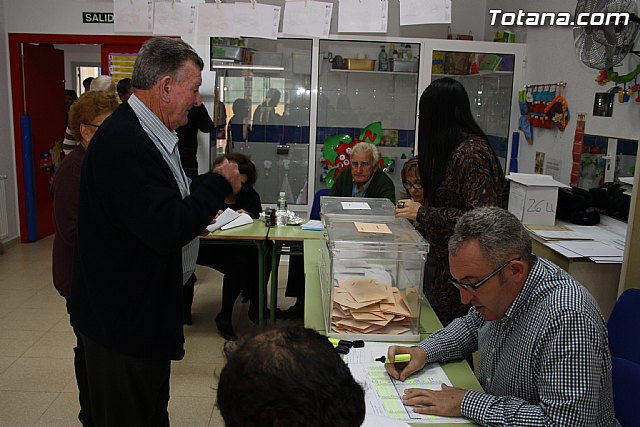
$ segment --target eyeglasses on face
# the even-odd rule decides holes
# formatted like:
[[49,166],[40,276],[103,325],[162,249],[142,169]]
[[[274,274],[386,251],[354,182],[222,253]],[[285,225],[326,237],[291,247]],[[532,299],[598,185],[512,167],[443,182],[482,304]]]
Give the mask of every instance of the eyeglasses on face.
[[94,127],[94,128],[98,128],[101,126],[99,125],[98,125],[90,123],[83,123],[87,126]]
[[402,184],[405,189],[405,190],[410,191],[411,187],[412,188],[415,190],[421,190],[423,187],[421,183],[412,183],[408,181],[402,181]]
[[512,262],[521,260],[521,257],[517,257],[509,260],[504,263],[491,273],[482,279],[475,283],[471,284],[464,284],[459,282],[452,277],[449,279],[449,283],[456,287],[458,289],[464,289],[470,292],[475,293],[475,291],[490,280],[492,278],[498,274],[504,269]]

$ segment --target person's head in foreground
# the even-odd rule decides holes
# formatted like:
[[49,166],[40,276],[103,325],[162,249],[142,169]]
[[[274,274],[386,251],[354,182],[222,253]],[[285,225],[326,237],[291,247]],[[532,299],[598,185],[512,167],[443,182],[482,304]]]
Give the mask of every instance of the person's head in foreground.
[[227,427],[353,427],[362,425],[365,414],[364,391],[355,381],[347,367],[326,337],[312,330],[298,326],[264,330],[240,344],[228,357],[228,361],[220,375],[217,397],[217,404]]
[[424,198],[424,190],[422,184],[419,168],[418,157],[413,157],[405,163],[401,172],[402,185],[412,200],[419,203],[422,203]]
[[502,318],[521,290],[529,274],[532,247],[531,239],[522,223],[512,214],[504,209],[496,207],[482,207],[470,211],[461,216],[448,243],[451,278],[450,283],[459,289],[461,299],[464,304],[472,304],[485,320],[497,320]]
[[155,113],[169,130],[174,130],[188,123],[188,112],[192,107],[201,105],[202,101],[199,89],[202,82],[201,73],[204,66],[203,61],[194,49],[188,44],[180,39],[160,37],[155,37],[146,41],[142,46],[136,59],[131,80],[131,84],[135,91],[135,95]]
[[82,94],[74,103],[71,107],[70,112],[69,127],[75,140],[79,142],[85,150],[101,124],[118,106],[115,94],[102,91],[90,91]]
[[372,144],[364,142],[359,142],[353,148],[350,157],[352,178],[354,183],[359,187],[361,187],[369,181],[375,172],[377,170],[380,156],[379,152],[376,146]]

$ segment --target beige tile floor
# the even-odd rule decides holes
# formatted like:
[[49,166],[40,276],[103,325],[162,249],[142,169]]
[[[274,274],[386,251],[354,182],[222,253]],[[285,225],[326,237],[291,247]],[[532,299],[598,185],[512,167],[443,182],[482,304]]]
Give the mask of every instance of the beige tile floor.
[[[0,256],[0,426],[22,427],[31,426],[80,426],[77,416],[79,410],[78,397],[73,365],[73,351],[75,337],[70,327],[64,301],[53,287],[51,275],[51,250],[53,238],[49,237],[38,242],[13,246]],[[212,269],[198,266],[193,309],[193,326],[185,326],[186,352],[184,360],[172,363],[170,411],[171,426],[224,426],[215,404],[217,376],[224,365],[222,350],[225,341],[218,335],[214,319],[220,305],[222,275]],[[246,315],[247,305],[238,301],[234,311],[234,327],[239,336],[255,328]],[[296,300],[283,297],[287,267],[282,265],[279,277],[279,306],[286,307]]]

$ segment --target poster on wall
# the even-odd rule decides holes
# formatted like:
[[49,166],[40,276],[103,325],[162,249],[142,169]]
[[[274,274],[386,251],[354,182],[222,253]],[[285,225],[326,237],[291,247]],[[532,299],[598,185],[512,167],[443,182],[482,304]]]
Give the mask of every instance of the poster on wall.
[[154,0],[114,0],[113,9],[114,7],[114,33],[152,33],[153,29],[154,5]]
[[270,39],[277,39],[280,18],[281,8],[282,7],[255,3],[235,3],[235,19],[239,35],[246,37],[254,37]]
[[323,38],[327,38],[329,34],[332,14],[333,4],[324,2],[301,0],[287,0],[284,11],[283,24],[283,28],[282,32],[286,34]]
[[237,38],[239,35],[234,24],[235,22],[235,4],[225,4],[210,3],[198,5],[197,11],[196,36],[196,43],[207,45],[210,43],[210,37],[226,37]]
[[192,44],[194,41],[195,25],[197,14],[197,5],[177,3],[169,0],[165,1],[156,1],[154,11],[154,26],[153,31],[154,35],[180,36],[186,42]]
[[431,0],[427,2],[423,0],[400,0],[400,25],[413,25],[426,24],[451,23],[451,0]]
[[386,33],[388,21],[388,0],[339,0],[338,21],[338,32],[363,32]]

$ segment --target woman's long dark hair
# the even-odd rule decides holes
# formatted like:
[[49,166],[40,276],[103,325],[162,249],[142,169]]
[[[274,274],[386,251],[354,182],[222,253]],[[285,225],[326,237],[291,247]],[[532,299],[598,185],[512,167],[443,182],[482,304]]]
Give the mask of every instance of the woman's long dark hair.
[[469,98],[465,89],[458,81],[451,78],[445,77],[434,81],[426,88],[421,96],[419,106],[418,148],[421,179],[425,190],[425,198],[430,205],[434,204],[436,191],[442,182],[449,161],[453,152],[464,139],[464,134],[476,135],[488,141],[486,136],[475,120],[471,112]]

